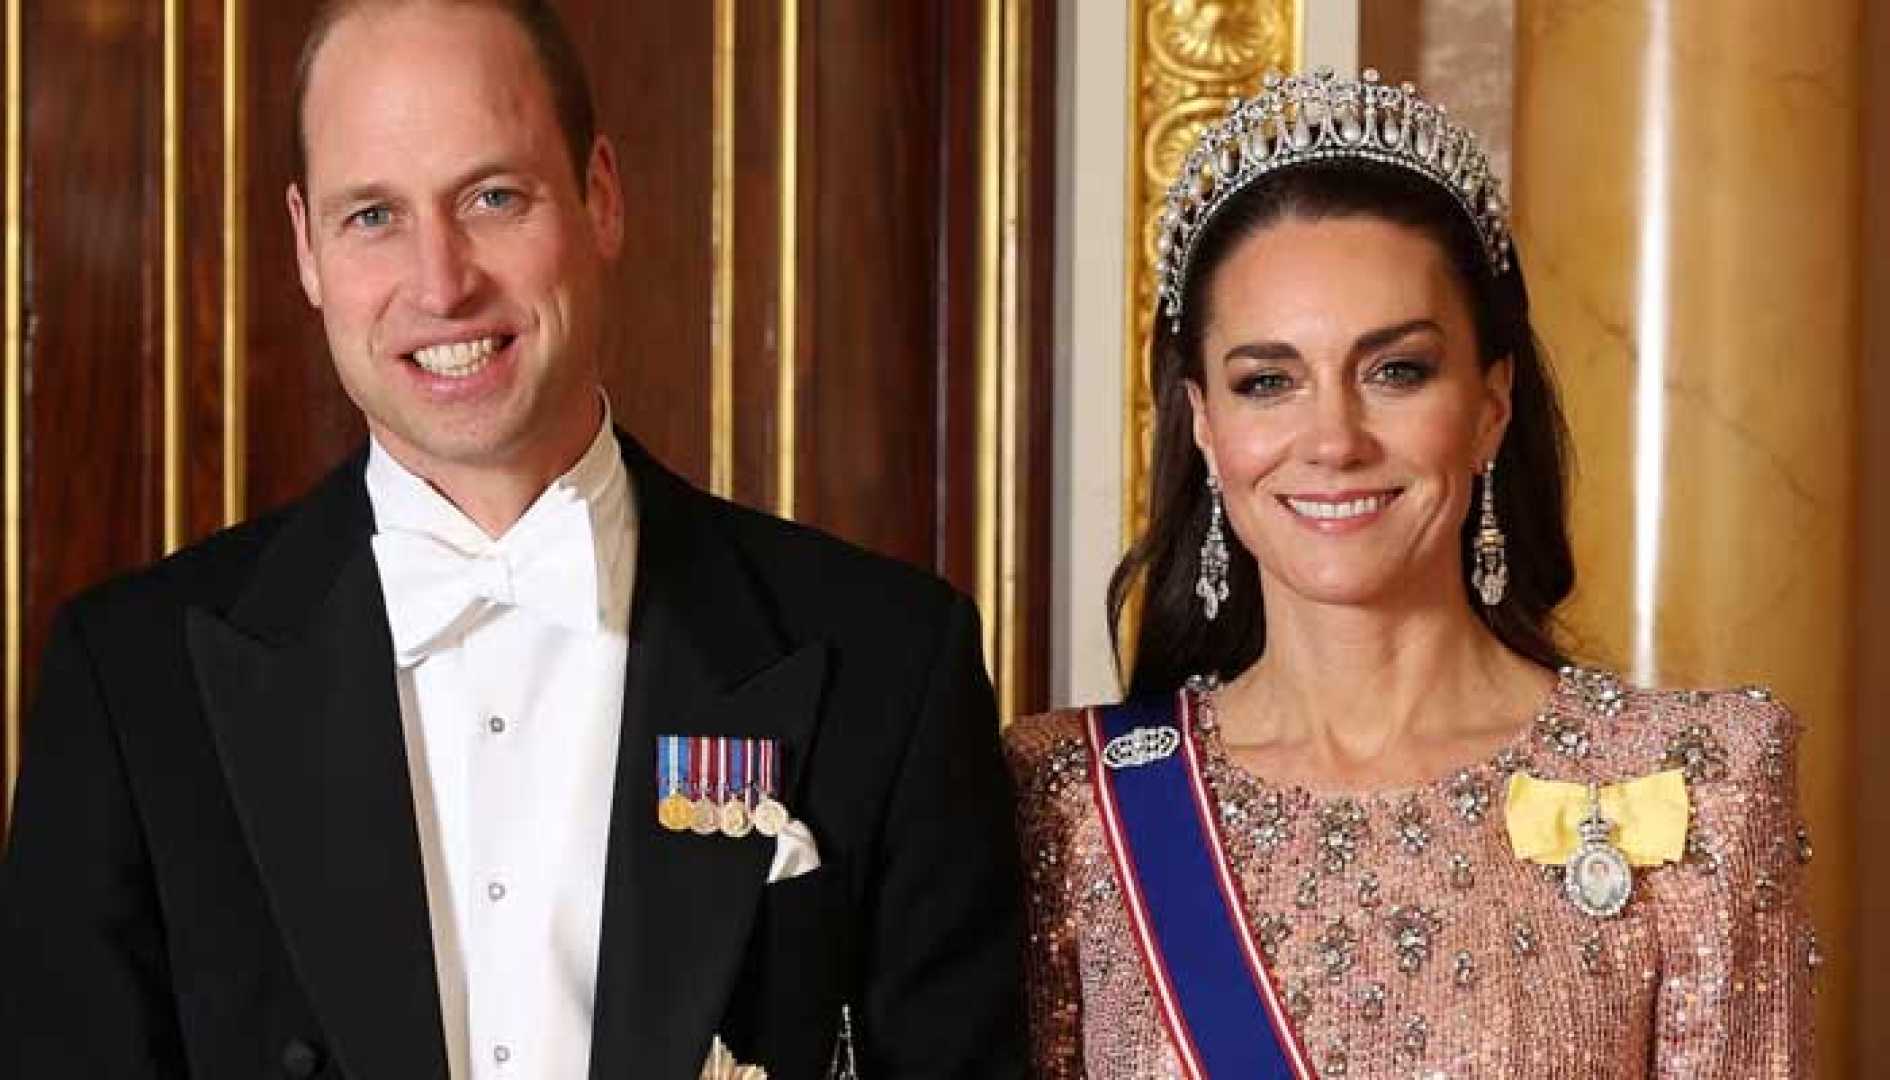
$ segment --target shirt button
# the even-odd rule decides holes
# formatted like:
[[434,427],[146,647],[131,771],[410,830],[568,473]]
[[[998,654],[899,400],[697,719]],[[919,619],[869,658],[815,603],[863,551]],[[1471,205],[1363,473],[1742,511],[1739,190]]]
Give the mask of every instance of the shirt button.
[[495,902],[503,900],[507,894],[507,889],[503,882],[495,881],[489,882],[487,891],[489,899]]
[[503,717],[497,716],[493,716],[488,721],[488,726],[490,731],[495,734],[501,734],[505,732],[507,728],[507,722]]
[[493,1056],[495,1061],[502,1065],[507,1063],[511,1058],[511,1049],[506,1045],[500,1044],[493,1047]]

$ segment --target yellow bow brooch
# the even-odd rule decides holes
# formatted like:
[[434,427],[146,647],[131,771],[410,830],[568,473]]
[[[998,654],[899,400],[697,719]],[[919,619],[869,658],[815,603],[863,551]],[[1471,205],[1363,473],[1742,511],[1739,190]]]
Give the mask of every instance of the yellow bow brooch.
[[[1682,771],[1676,769],[1598,788],[1599,811],[1613,826],[1612,844],[1635,866],[1654,866],[1682,859],[1690,814],[1689,795]],[[1581,823],[1590,815],[1590,792],[1585,784],[1540,780],[1519,772],[1512,775],[1507,788],[1506,821],[1512,849],[1519,858],[1547,865],[1565,865],[1582,845]]]
[[1613,918],[1625,908],[1633,889],[1633,866],[1654,866],[1682,858],[1689,815],[1689,799],[1682,771],[1671,770],[1608,786],[1539,780],[1520,773],[1511,776],[1507,793],[1506,822],[1513,850],[1519,858],[1563,867],[1563,892],[1577,911],[1598,919]]

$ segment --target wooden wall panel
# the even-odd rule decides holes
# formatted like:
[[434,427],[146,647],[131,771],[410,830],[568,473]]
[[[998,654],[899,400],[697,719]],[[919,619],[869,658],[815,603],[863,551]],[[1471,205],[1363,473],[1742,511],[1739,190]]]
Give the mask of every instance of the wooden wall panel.
[[975,595],[979,571],[979,539],[974,530],[952,525],[976,521],[979,513],[978,457],[980,217],[981,209],[980,161],[984,64],[980,55],[981,4],[944,4],[939,14],[940,63],[936,73],[939,127],[932,165],[943,180],[933,212],[937,230],[935,310],[932,347],[935,357],[935,381],[941,404],[936,429],[939,452],[932,482],[938,525],[933,538],[936,567],[953,583]]
[[0,1],[0,87],[4,87],[4,120],[0,124],[0,252],[0,505],[0,527],[5,527],[0,542],[0,646],[5,648],[4,683],[0,688],[0,707],[4,708],[5,731],[0,739],[0,768],[4,769],[4,785],[0,785],[0,831],[4,831],[10,815],[22,734],[23,670],[29,661],[21,635],[23,576],[20,554],[20,529],[3,524],[8,517],[17,523],[20,455],[18,393],[22,337],[22,240],[23,178],[19,169],[24,107],[20,0]]
[[[161,184],[164,134],[162,95],[125,94],[125,85],[159,85],[162,74],[163,21],[160,6],[127,0],[114,4],[25,6],[21,28],[27,84],[23,137],[23,263],[21,517],[24,652],[34,657],[59,601],[101,576],[148,560],[161,552],[163,520],[163,285]],[[92,57],[89,65],[66,64],[61,57]]]
[[[1006,706],[1016,712],[1043,705],[1046,678],[1049,379],[1050,292],[1054,5],[1050,0],[705,0],[699,3],[561,2],[593,78],[601,127],[617,144],[629,219],[603,364],[617,419],[691,480],[941,573],[982,601]],[[19,325],[9,342],[21,365],[7,388],[22,420],[4,460],[19,473],[21,504],[6,601],[22,629],[8,644],[8,739],[16,739],[43,635],[57,604],[85,585],[299,495],[361,442],[365,429],[332,370],[319,318],[301,296],[283,195],[292,175],[294,69],[313,0],[99,0],[82,5],[0,0],[23,21],[15,107],[23,114],[22,210],[9,238],[21,244]]]
[[1014,708],[1033,711],[1049,705],[1051,577],[1054,455],[1054,315],[1055,311],[1058,77],[1054,42],[1058,40],[1056,4],[1041,1],[1025,5],[1020,57],[1020,194],[1015,253],[1018,263],[1020,306],[1012,322],[1019,335],[1019,397],[1008,409],[1020,428],[1012,464],[1020,479],[1012,507],[1017,535],[1017,611],[1007,626],[1016,643],[1011,693]]
[[726,0],[725,13],[732,16],[733,96],[728,135],[732,142],[729,245],[730,277],[731,481],[729,495],[746,504],[778,511],[784,509],[779,466],[784,431],[780,418],[782,261],[782,167],[790,149],[798,158],[799,127],[783,136],[784,70],[797,91],[803,66],[787,67],[783,62],[784,4],[779,0]]
[[284,504],[305,491],[365,438],[365,429],[330,365],[319,315],[308,306],[298,283],[285,192],[293,177],[293,89],[302,35],[317,0],[269,0],[266,13],[259,4],[246,3],[243,21],[243,151],[246,176],[243,278],[247,297],[243,357],[246,486],[244,508],[249,514]]
[[225,304],[230,292],[223,241],[228,221],[225,175],[225,10],[223,0],[182,0],[175,9],[177,78],[175,110],[167,130],[178,150],[176,207],[179,249],[175,259],[178,318],[175,341],[178,385],[179,501],[174,540],[205,535],[227,523],[225,392]]
[[806,215],[802,403],[797,449],[799,516],[867,545],[923,565],[933,564],[936,375],[934,345],[937,215],[922,211],[936,205],[942,180],[937,169],[939,64],[937,4],[814,4],[806,19],[803,171]]
[[625,252],[616,269],[617,315],[606,336],[605,379],[617,421],[636,434],[664,461],[700,484],[708,480],[711,139],[710,87],[712,3],[563,4],[591,75],[600,128],[616,142],[627,207]]
[[[95,76],[100,69],[154,84],[162,79],[164,24],[160,8],[127,1],[116,5],[24,5],[9,12],[19,20],[18,79],[36,92],[15,104],[19,111],[18,182],[20,190],[17,279],[17,371],[6,389],[20,424],[7,464],[17,478],[18,515],[10,539],[18,561],[7,602],[19,630],[8,665],[10,710],[31,699],[33,664],[58,604],[73,591],[109,573],[146,561],[161,550],[164,509],[162,202],[163,99],[123,94],[123,82]],[[69,55],[93,56],[96,70],[60,62]]]
[[1039,0],[989,0],[981,4],[942,4],[939,16],[938,173],[944,180],[938,196],[935,375],[938,389],[935,566],[977,599],[985,617],[986,649],[1003,715],[1010,718],[1041,708],[1048,701],[1048,654],[1052,407],[1056,73],[1056,5]]

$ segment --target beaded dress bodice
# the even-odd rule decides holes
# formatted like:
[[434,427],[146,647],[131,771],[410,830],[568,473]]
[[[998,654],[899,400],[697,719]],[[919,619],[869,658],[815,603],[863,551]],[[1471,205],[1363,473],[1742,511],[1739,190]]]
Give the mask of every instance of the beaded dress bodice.
[[[1794,788],[1795,718],[1763,691],[1653,692],[1629,690],[1604,672],[1566,670],[1541,713],[1491,759],[1430,783],[1393,791],[1329,794],[1269,785],[1234,764],[1224,752],[1209,695],[1198,695],[1194,736],[1251,927],[1321,1077],[1781,1077],[1809,1075],[1812,976],[1819,956],[1802,904],[1809,841],[1798,817]],[[1047,1077],[1139,1078],[1180,1076],[1130,927],[1097,812],[1080,709],[1019,720],[1006,735],[1017,783],[1031,918],[1030,995],[1037,1074]],[[1519,860],[1504,827],[1504,785],[1517,769],[1539,778],[1608,784],[1675,767],[1684,771],[1694,811],[1682,862],[1637,870],[1633,896],[1620,916],[1602,920],[1579,912],[1562,893],[1562,869]]]

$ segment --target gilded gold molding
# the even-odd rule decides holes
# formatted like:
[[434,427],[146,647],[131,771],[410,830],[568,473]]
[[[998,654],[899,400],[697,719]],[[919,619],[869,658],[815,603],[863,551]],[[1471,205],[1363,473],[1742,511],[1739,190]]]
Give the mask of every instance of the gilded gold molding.
[[162,270],[163,549],[167,554],[181,546],[184,534],[184,445],[182,355],[181,244],[181,34],[179,0],[165,0],[163,8],[161,216],[163,237]]
[[1001,718],[1014,718],[1018,713],[1019,649],[1024,619],[1019,603],[1021,533],[1024,518],[1020,495],[1018,467],[1023,357],[1024,282],[1022,278],[1022,199],[1029,177],[1027,118],[1030,46],[1025,30],[1030,24],[1032,0],[1010,0],[1005,5],[1002,77],[1003,106],[1000,169],[1003,179],[1000,232],[1002,280],[999,309],[999,504],[1003,511],[999,527],[997,620],[1000,633],[995,675]]
[[1001,718],[1011,718],[1016,713],[1022,616],[1019,606],[1021,527],[1018,465],[1023,333],[1021,206],[1028,176],[1027,99],[1029,43],[1025,38],[1032,0],[986,0],[982,33],[979,253],[976,370],[976,529],[975,588],[983,619],[985,657],[997,692]]
[[244,275],[246,220],[245,200],[246,178],[243,132],[242,0],[223,0],[223,142],[222,317],[223,523],[234,524],[244,517],[246,497],[246,303]]
[[710,442],[710,490],[725,498],[732,494],[733,469],[734,153],[735,34],[736,0],[715,0],[713,15],[712,95],[712,238]]
[[1125,315],[1123,534],[1128,542],[1139,536],[1147,519],[1147,483],[1153,411],[1145,358],[1153,323],[1156,224],[1167,185],[1202,128],[1221,117],[1231,96],[1250,93],[1267,70],[1298,68],[1303,44],[1303,9],[1299,0],[1131,0],[1128,120],[1131,139],[1127,172],[1127,294],[1131,298]]
[[4,350],[4,459],[5,695],[5,796],[10,809],[16,785],[21,747],[22,653],[22,492],[23,294],[22,195],[23,159],[22,0],[5,0],[5,123]]
[[777,400],[776,508],[779,515],[792,520],[796,511],[795,483],[798,361],[799,171],[799,140],[800,0],[781,0],[779,115],[779,275],[777,321],[777,349],[778,367]]

